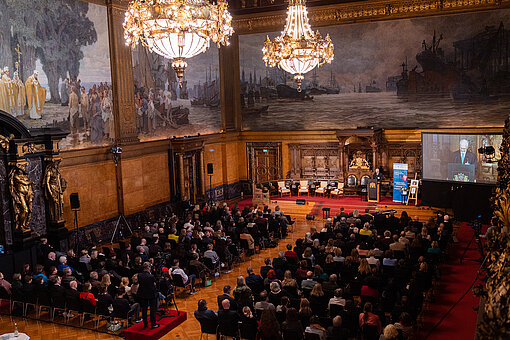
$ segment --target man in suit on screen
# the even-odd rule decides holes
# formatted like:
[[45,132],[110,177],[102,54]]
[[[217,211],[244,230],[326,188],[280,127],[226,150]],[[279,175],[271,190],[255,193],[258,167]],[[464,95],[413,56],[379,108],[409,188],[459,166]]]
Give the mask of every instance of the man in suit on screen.
[[456,151],[452,154],[451,163],[458,163],[467,165],[476,164],[477,162],[476,155],[468,150],[469,146],[469,142],[465,139],[461,139],[459,145],[459,150]]

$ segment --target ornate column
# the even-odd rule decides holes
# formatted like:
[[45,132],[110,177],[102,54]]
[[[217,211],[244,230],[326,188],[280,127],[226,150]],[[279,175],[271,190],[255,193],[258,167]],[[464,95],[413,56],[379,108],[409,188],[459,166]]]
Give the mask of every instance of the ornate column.
[[378,165],[377,160],[377,146],[375,142],[373,141],[371,142],[372,154],[372,170],[375,171],[375,169]]
[[192,200],[190,196],[190,201],[195,202],[196,202],[196,195],[198,191],[197,184],[197,178],[198,176],[196,166],[196,153],[193,153],[192,156],[192,166],[193,180],[194,182],[192,195],[193,195]]
[[134,84],[131,48],[125,45],[123,24],[127,2],[124,5],[114,0],[107,0],[108,25],[110,50],[110,58],[112,78],[113,96],[113,110],[115,126],[115,144],[122,144],[138,142],[138,136],[136,126],[134,102]]
[[178,154],[179,166],[179,180],[180,194],[181,200],[183,197],[185,192],[184,177],[184,158],[182,153],[180,153]]
[[239,47],[239,39],[237,34],[233,34],[229,39],[230,45],[221,47],[219,51],[219,67],[220,75],[221,99],[222,131],[240,131],[242,124],[241,106],[240,99]]
[[204,150],[203,147],[200,151],[200,164],[201,172],[200,170],[201,180],[201,193],[204,197],[206,193],[206,183],[205,185],[206,179],[206,174],[205,170],[206,166],[205,165],[204,154]]

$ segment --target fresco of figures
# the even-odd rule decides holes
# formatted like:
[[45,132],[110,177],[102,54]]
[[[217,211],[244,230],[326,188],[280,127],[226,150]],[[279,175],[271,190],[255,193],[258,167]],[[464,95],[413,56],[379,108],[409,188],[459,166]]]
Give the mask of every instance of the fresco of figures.
[[181,87],[169,60],[149,51],[144,47],[138,46],[132,51],[135,93],[135,100],[136,122],[139,137],[142,141],[195,135],[220,132],[221,127],[220,96],[218,48],[212,43],[210,48],[205,52],[187,60],[188,64]]
[[29,129],[49,127],[56,127],[70,132],[67,138],[60,142],[61,149],[82,148],[109,144],[114,138],[113,110],[106,7],[77,0],[26,0],[20,1],[0,0],[0,109],[17,118]]
[[[502,126],[510,108],[510,10],[495,11],[324,27],[319,28],[323,36],[330,35],[335,47],[333,62],[305,74],[302,92],[298,93],[291,75],[277,68],[269,68],[264,65],[261,49],[267,34],[240,35],[241,105],[243,109],[243,130],[307,130],[340,129],[363,127],[386,128],[434,128],[466,126],[480,127]],[[281,33],[274,32],[267,35],[272,39]],[[314,114],[303,115],[303,111]]]

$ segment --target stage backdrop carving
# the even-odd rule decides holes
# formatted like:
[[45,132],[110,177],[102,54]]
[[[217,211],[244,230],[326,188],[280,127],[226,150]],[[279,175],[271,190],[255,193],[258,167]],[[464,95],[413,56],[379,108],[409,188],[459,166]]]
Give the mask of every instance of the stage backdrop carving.
[[114,133],[107,17],[106,7],[76,0],[24,0],[22,1],[0,1],[0,109],[17,118],[29,129],[46,127],[57,128],[72,132],[59,144],[62,149],[80,148],[110,144],[114,138]]
[[[242,35],[239,39],[241,86],[241,105],[243,109],[243,130],[305,130],[340,129],[373,126],[379,128],[431,128],[469,126],[478,127],[501,126],[510,108],[509,46],[510,42],[510,10],[499,11],[333,26],[321,28],[322,35],[330,34],[335,47],[335,58],[333,62],[306,74],[302,93],[297,92],[290,75],[277,68],[266,68],[262,60],[262,47],[267,34]],[[279,33],[268,33],[271,39]]]
[[171,60],[162,57],[155,53],[150,53],[147,48],[139,45],[132,51],[135,93],[135,112],[137,130],[141,141],[154,140],[167,138],[219,132],[221,127],[219,69],[218,48],[212,42],[210,48],[205,52],[187,60],[188,65],[180,88],[176,75],[170,64]]

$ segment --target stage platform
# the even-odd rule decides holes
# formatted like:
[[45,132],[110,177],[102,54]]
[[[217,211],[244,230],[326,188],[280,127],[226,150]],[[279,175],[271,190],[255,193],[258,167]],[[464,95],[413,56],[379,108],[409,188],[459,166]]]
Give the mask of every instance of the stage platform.
[[[358,210],[361,215],[368,208],[371,214],[381,209],[386,210],[396,210],[399,216],[404,209],[410,217],[419,216],[421,221],[427,221],[431,216],[433,208],[411,205],[407,205],[397,202],[393,202],[391,198],[382,198],[381,202],[376,203],[363,200],[358,196],[352,196],[337,198],[333,198],[318,196],[286,196],[282,197],[276,196],[271,196],[269,207],[272,211],[277,206],[287,214],[291,215],[294,219],[306,219],[306,215],[314,215],[316,219],[323,219],[323,208],[330,208],[330,217],[333,217],[343,209],[348,213]],[[246,199],[238,202],[238,208],[243,209],[245,205],[252,205],[252,199]],[[300,205],[295,202],[298,200],[305,200],[305,205]]]
[[[150,320],[149,323],[149,327],[144,329],[143,326],[143,322],[138,323],[126,329],[123,333],[124,338],[130,340],[154,339],[158,339],[164,336],[187,319],[187,313],[182,311],[178,313],[174,310],[168,310],[167,308],[166,312],[165,317],[158,321],[161,327],[154,329],[150,329]],[[161,318],[158,314],[157,319]]]

